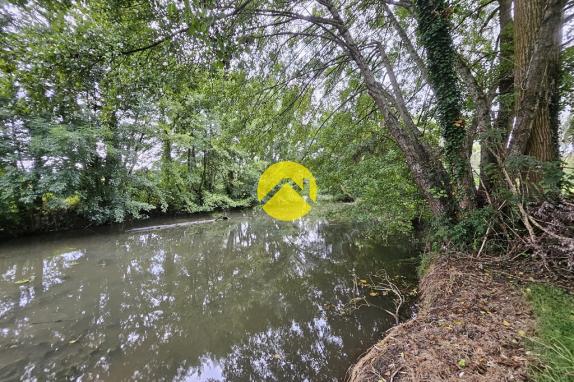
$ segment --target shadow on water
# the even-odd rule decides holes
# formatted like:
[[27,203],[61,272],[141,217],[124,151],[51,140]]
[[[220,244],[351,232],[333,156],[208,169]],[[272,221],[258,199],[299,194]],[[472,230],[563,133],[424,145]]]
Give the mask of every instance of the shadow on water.
[[[149,232],[96,234],[52,239],[29,239],[0,246],[0,380],[39,379],[57,380],[81,377],[85,380],[264,381],[324,381],[341,380],[349,366],[391,326],[393,320],[376,308],[364,308],[345,317],[336,310],[359,293],[353,286],[353,274],[360,276],[384,267],[391,275],[401,274],[414,279],[414,262],[405,260],[417,255],[407,239],[393,245],[362,239],[358,228],[311,218],[292,223],[278,223],[258,214],[236,213],[230,220]],[[390,306],[390,301],[378,296],[376,302],[382,307]]]

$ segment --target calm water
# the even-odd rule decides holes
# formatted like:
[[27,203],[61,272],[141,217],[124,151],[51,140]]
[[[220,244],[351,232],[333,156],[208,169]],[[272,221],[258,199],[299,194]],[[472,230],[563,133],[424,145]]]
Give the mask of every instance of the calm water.
[[[393,274],[414,275],[414,261],[404,261],[416,255],[407,238],[394,246],[361,239],[360,229],[348,225],[332,224],[318,218],[308,218],[295,223],[278,223],[258,213],[233,214],[227,221],[146,232],[123,232],[27,239],[0,245],[0,380],[209,381],[330,381],[343,379],[347,368],[391,326],[391,319],[378,308],[365,308],[344,317],[337,309],[353,298],[368,293],[354,288],[353,275],[360,277],[383,267]],[[383,308],[391,304],[383,296],[369,300]]]

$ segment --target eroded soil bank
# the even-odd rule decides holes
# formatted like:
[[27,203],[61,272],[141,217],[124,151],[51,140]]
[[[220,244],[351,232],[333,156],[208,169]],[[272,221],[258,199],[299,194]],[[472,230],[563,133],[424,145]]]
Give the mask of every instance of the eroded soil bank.
[[421,281],[421,294],[420,309],[417,316],[409,321],[391,329],[384,339],[370,349],[349,372],[349,382],[410,381],[527,381],[527,370],[530,362],[534,362],[525,348],[525,338],[534,334],[535,323],[531,310],[521,290],[509,280],[513,278],[503,272],[484,269],[476,259],[466,258],[445,257],[435,261]]

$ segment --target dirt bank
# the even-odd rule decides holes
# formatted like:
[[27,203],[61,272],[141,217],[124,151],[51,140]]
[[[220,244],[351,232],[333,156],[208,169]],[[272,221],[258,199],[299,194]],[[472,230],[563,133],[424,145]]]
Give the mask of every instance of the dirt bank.
[[421,282],[421,295],[420,308],[417,317],[390,330],[384,339],[370,349],[349,372],[349,382],[430,381],[527,381],[527,368],[531,360],[524,345],[524,337],[534,334],[534,319],[521,291],[503,273],[482,269],[481,263],[473,259],[449,257],[435,261]]

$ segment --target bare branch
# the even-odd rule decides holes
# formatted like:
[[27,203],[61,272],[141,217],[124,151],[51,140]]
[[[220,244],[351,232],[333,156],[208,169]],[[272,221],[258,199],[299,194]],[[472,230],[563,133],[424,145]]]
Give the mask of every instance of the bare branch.
[[427,83],[429,82],[428,70],[426,65],[414,46],[411,40],[394,15],[392,11],[389,6],[385,3],[383,3],[383,7],[391,24],[397,32],[405,45],[408,52],[414,62],[421,72],[424,78]]

